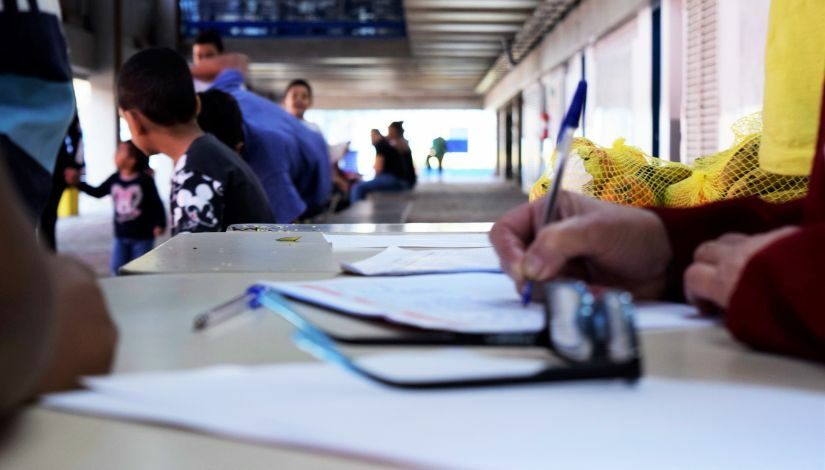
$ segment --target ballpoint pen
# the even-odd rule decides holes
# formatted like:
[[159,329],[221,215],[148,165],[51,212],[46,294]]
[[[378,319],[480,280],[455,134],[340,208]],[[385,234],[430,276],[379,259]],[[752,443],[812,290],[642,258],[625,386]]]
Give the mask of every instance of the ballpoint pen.
[[[557,140],[556,155],[556,165],[551,181],[551,185],[548,191],[547,198],[542,226],[549,224],[555,215],[556,203],[558,196],[574,133],[578,126],[586,102],[587,84],[585,80],[580,80],[570,106],[561,125]],[[534,280],[527,280],[522,293],[522,303],[525,307],[531,302],[534,286]]]
[[202,330],[215,324],[222,322],[238,315],[249,309],[259,308],[260,304],[258,300],[259,296],[267,287],[259,285],[253,285],[246,290],[243,294],[230,300],[199,315],[195,318],[193,328],[196,330]]

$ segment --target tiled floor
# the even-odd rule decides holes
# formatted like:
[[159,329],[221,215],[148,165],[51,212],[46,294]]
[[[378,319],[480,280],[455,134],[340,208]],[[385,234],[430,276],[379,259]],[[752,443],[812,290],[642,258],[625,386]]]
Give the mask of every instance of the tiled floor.
[[[493,222],[508,209],[526,200],[526,196],[512,185],[494,181],[491,177],[473,180],[465,175],[458,177],[445,175],[444,181],[439,182],[437,177],[423,179],[413,194],[412,208],[406,218],[406,222]],[[61,253],[78,258],[90,265],[100,277],[110,276],[108,266],[113,238],[112,217],[110,213],[96,213],[82,216],[60,219],[57,229],[58,248]],[[156,240],[159,244],[167,239],[168,234]],[[357,222],[374,222],[369,219]]]

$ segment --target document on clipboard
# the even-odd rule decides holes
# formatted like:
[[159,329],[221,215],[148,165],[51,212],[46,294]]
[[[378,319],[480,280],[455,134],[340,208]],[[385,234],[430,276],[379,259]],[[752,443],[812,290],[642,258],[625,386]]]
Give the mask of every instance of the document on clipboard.
[[[539,331],[544,327],[545,315],[541,304],[535,302],[523,308],[511,280],[503,273],[462,273],[391,277],[354,277],[302,282],[260,282],[289,298],[353,315],[378,318],[414,327],[466,333],[518,333]],[[679,304],[646,303],[637,305],[637,325],[643,329],[659,329],[692,327],[713,325],[714,321],[697,317],[694,307]]]

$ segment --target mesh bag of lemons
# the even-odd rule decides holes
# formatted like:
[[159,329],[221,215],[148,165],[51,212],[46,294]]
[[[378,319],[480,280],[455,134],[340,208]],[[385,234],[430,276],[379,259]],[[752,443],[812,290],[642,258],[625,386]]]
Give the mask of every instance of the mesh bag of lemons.
[[[761,115],[758,113],[741,118],[731,127],[735,137],[732,147],[715,154],[698,158],[690,165],[672,162],[649,156],[637,148],[626,144],[624,139],[617,139],[611,147],[603,147],[585,138],[576,138],[572,144],[562,186],[566,190],[576,191],[604,201],[642,207],[690,207],[721,200],[749,196],[759,196],[770,202],[784,202],[803,197],[807,192],[808,176],[785,176],[767,172],[759,168],[758,159],[762,127]],[[553,153],[548,172],[537,181],[530,193],[530,201],[541,198],[548,190],[557,155]]]

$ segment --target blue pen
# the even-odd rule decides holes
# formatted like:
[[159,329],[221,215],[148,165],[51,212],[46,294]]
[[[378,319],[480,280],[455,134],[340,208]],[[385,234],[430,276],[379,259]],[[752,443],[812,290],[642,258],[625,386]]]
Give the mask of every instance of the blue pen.
[[[557,152],[556,165],[548,193],[543,222],[543,226],[549,224],[555,216],[556,204],[563,176],[573,139],[573,135],[579,124],[586,100],[587,84],[585,80],[580,80],[570,106],[561,125],[557,141]],[[533,280],[528,280],[522,292],[522,304],[526,307],[530,302],[533,294],[534,284]]]
[[243,294],[230,300],[199,315],[195,318],[193,327],[196,331],[205,329],[213,325],[227,320],[244,312],[249,309],[255,309],[260,307],[259,297],[267,288],[261,285],[253,285],[246,290]]

